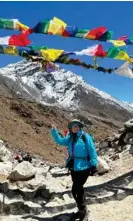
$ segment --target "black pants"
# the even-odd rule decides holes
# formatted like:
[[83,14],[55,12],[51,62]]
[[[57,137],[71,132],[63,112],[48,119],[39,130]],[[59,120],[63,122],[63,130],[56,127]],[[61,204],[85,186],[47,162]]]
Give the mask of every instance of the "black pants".
[[79,171],[75,171],[71,170],[71,175],[73,183],[72,188],[72,193],[75,200],[77,204],[79,210],[84,210],[86,207],[85,198],[84,189],[83,187],[85,183],[86,182],[89,175],[89,174],[88,170]]

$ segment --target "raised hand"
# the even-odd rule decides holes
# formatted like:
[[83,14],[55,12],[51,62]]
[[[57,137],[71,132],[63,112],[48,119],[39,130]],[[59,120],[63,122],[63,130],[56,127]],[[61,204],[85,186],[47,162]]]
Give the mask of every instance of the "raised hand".
[[51,124],[52,128],[52,129],[56,129],[56,128],[55,124]]

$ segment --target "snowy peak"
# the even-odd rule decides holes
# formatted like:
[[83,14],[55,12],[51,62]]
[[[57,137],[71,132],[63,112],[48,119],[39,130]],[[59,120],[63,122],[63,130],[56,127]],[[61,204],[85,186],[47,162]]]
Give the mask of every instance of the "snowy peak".
[[4,78],[6,83],[8,82],[8,87],[13,90],[18,94],[28,99],[36,100],[38,102],[49,105],[57,105],[66,109],[85,111],[93,114],[100,115],[100,114],[108,116],[112,115],[117,118],[119,114],[127,117],[129,113],[133,115],[133,106],[126,103],[120,101],[114,98],[108,94],[93,87],[89,85],[84,81],[82,77],[78,76],[70,71],[67,71],[63,69],[53,72],[49,73],[45,72],[41,72],[39,64],[25,61],[22,61],[15,64],[11,64],[5,67],[0,69],[0,76]]
[[75,85],[79,83],[77,82],[82,82],[82,78],[76,75],[69,71],[65,71],[64,69],[59,70],[61,71],[56,71],[52,73],[43,72],[39,71],[41,67],[37,64],[30,62],[23,61],[21,62],[17,62],[19,63],[9,65],[5,68],[0,69],[0,74],[3,76],[10,78],[14,81],[15,81],[19,82],[20,86],[26,91],[27,90],[32,97],[36,100],[46,104],[50,104],[53,105],[57,104],[65,108],[74,107],[76,108],[78,104],[72,101],[73,98],[75,93]]
[[133,103],[131,102],[124,101],[123,103],[130,109],[131,108],[132,110],[133,106]]

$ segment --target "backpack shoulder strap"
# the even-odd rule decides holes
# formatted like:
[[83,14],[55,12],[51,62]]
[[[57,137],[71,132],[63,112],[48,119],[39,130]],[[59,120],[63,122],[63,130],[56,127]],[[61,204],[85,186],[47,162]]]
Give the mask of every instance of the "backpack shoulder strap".
[[87,160],[90,161],[90,156],[88,150],[86,146],[86,133],[84,131],[81,138],[85,144],[85,146],[87,150],[88,153]]
[[85,144],[86,142],[86,133],[84,131],[81,137],[81,138]]

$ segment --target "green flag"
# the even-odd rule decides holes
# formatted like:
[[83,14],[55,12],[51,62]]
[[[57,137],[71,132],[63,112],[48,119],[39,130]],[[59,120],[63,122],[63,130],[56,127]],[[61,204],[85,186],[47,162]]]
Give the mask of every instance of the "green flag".
[[119,52],[119,49],[117,47],[113,47],[109,49],[108,52],[107,56],[111,58],[113,58],[117,56]]
[[0,29],[14,29],[14,21],[10,19],[4,19],[0,18]]

